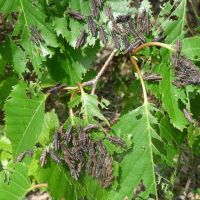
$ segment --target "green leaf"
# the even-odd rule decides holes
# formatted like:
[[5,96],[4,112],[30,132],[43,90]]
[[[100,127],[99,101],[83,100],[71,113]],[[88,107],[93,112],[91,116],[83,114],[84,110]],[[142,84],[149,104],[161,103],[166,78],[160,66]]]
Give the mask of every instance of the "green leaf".
[[[185,0],[179,0],[173,3],[177,5],[177,7],[170,15],[167,19],[162,19],[161,21],[161,25],[164,31],[166,36],[167,36],[165,40],[168,43],[172,43],[178,38],[183,39],[185,33],[184,29],[186,24],[186,5],[187,1]],[[169,18],[173,18],[174,17],[178,19],[171,19]],[[168,11],[167,15],[169,13],[169,9]],[[165,12],[165,9],[162,10]],[[168,4],[169,6],[169,3]],[[172,7],[171,8],[172,10]],[[162,13],[161,14],[162,16]]]
[[0,47],[0,52],[2,56],[7,62],[8,63],[12,65],[16,73],[17,72],[20,76],[24,71],[25,73],[26,65],[26,55],[25,51],[24,51],[11,40],[6,40],[6,42],[2,45]]
[[56,163],[51,161],[43,168],[40,167],[39,162],[39,151],[37,151],[35,157],[32,161],[30,165],[30,169],[31,173],[30,175],[33,175],[39,183],[48,183],[48,189],[53,199],[59,199],[63,198],[66,199],[75,200],[78,198],[76,197],[81,197],[83,193],[81,186],[79,182],[75,181],[66,168]]
[[52,140],[52,135],[54,131],[56,131],[59,127],[59,120],[54,110],[53,110],[50,112],[45,113],[43,126],[42,129],[41,133],[38,140],[40,144],[44,146],[50,143],[51,138]]
[[0,95],[1,93],[0,100],[0,107],[2,110],[3,105],[5,102],[5,101],[9,94],[12,88],[12,86],[16,85],[18,81],[16,77],[17,76],[11,75],[9,76],[8,76],[1,81],[0,84]]
[[21,82],[14,87],[11,93],[9,98],[6,103],[4,108],[5,112],[5,129],[7,137],[9,138],[12,144],[14,158],[21,152],[29,149],[33,147],[37,141],[43,125],[44,115],[45,96],[41,94],[37,96],[33,96],[30,98],[27,97],[26,92],[26,83]]
[[[85,73],[86,70],[83,67],[77,60],[75,60],[73,55],[71,51],[69,51],[64,54],[59,53],[51,59],[48,59],[47,65],[52,78],[57,81],[59,81],[62,83],[64,83],[71,86],[76,85],[77,85],[78,82],[81,82],[83,73]],[[56,69],[55,67],[56,65]]]
[[4,136],[3,136],[1,137],[0,138],[0,148],[1,152],[3,149],[3,151],[12,152],[11,146],[11,142],[8,140],[9,139]]
[[184,116],[183,112],[180,110],[179,105],[179,99],[184,99],[181,97],[185,95],[183,93],[184,91],[183,90],[175,87],[172,82],[173,82],[174,78],[173,77],[173,73],[171,67],[169,70],[165,64],[161,64],[160,69],[161,75],[162,73],[163,78],[160,84],[160,90],[162,94],[162,101],[164,109],[166,110],[169,115],[171,122],[177,129],[182,130],[185,128],[188,123]]
[[187,38],[183,39],[182,42],[182,53],[187,56],[190,60],[199,61],[200,59],[200,37],[198,36],[194,36],[196,37]]
[[11,12],[15,4],[16,7],[16,2],[19,0],[13,0],[9,1],[5,0],[1,0],[0,3],[0,12],[6,13],[7,14]]
[[86,123],[90,123],[96,120],[93,118],[95,117],[101,120],[106,122],[108,125],[109,123],[105,117],[103,115],[100,110],[98,106],[104,107],[105,105],[103,103],[99,102],[96,95],[93,95],[85,93],[83,89],[81,91],[81,100],[82,104],[81,113],[83,114],[84,118],[86,121]]
[[121,175],[119,181],[120,187],[118,191],[111,191],[110,195],[110,199],[120,200],[126,197],[132,199],[134,190],[142,181],[145,186],[146,190],[140,194],[140,197],[148,199],[150,194],[154,194],[156,199],[158,199],[157,194],[157,187],[155,177],[155,164],[153,158],[154,154],[160,155],[163,160],[165,157],[154,144],[154,140],[158,142],[163,143],[161,137],[155,132],[154,128],[157,123],[156,118],[152,114],[154,108],[149,104],[147,103],[123,116],[120,120],[113,128],[114,132],[119,136],[126,134],[132,135],[133,147],[132,151],[125,156],[121,163]]
[[19,200],[24,199],[26,195],[29,191],[31,187],[31,183],[28,177],[27,171],[28,172],[27,168],[24,164],[20,163],[17,163],[15,166],[15,171],[14,169],[13,173],[10,178],[9,184],[0,182],[0,199],[3,200]]
[[84,188],[86,189],[87,193],[86,195],[88,200],[93,200],[91,199],[100,200],[108,200],[108,194],[106,190],[101,187],[98,181],[98,180],[95,179],[87,174],[83,177],[83,181],[82,179],[81,182]]
[[167,165],[172,166],[174,166],[174,158],[179,152],[179,144],[177,140],[178,140],[178,136],[181,135],[180,131],[179,131],[173,127],[170,123],[168,118],[166,117],[165,117],[161,119],[159,126],[160,130],[160,134],[163,139],[164,140],[166,141],[165,146],[165,148],[167,152],[166,161]]
[[[49,47],[58,47],[58,42],[57,44],[56,38],[51,28],[50,24],[49,24],[45,21],[46,17],[43,12],[43,11],[33,5],[31,1],[27,0],[19,0],[19,10],[20,12],[19,21],[17,25],[13,34],[16,35],[20,34],[21,35],[21,39],[20,43],[21,45],[25,50],[28,57],[31,61],[35,70],[38,75],[42,75],[39,69],[42,62],[47,55],[52,56],[52,51]],[[38,46],[33,42],[31,38],[32,38],[31,27],[33,27],[37,28],[41,35],[44,41],[45,42],[41,42]]]

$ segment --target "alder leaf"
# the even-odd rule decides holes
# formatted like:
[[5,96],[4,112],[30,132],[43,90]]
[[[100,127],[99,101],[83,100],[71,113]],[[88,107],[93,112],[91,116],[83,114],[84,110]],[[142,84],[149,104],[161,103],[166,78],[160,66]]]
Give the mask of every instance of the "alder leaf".
[[64,198],[65,199],[75,200],[78,198],[76,197],[81,197],[83,193],[83,190],[79,182],[78,182],[71,176],[69,171],[63,166],[59,165],[56,163],[52,161],[48,162],[48,163],[43,169],[40,165],[38,159],[39,161],[39,154],[41,154],[38,149],[35,153],[34,157],[30,165],[29,171],[29,175],[30,175],[34,176],[39,183],[48,183],[48,190],[53,198],[56,199],[60,199]]
[[[176,9],[173,11],[167,19],[162,19],[161,21],[161,25],[167,37],[166,37],[165,41],[168,43],[172,43],[178,38],[182,40],[185,34],[185,33],[184,29],[186,24],[186,5],[187,1],[185,0],[174,1],[174,7],[177,5]],[[163,8],[164,12],[166,11]],[[171,9],[173,8],[172,6]],[[176,19],[173,19],[174,18]]]
[[42,129],[41,134],[39,136],[38,140],[40,144],[44,146],[50,143],[50,139],[52,139],[52,137],[51,137],[54,131],[56,131],[59,127],[59,120],[57,114],[56,115],[55,110],[53,110],[50,112],[45,113],[43,126]]
[[182,42],[182,53],[187,56],[190,60],[199,61],[200,59],[200,37],[198,36],[194,36],[196,37],[187,38],[183,39]]
[[0,3],[0,11],[7,14],[11,12],[15,4],[16,7],[16,2],[19,0],[10,0],[12,1],[5,0],[1,0]]
[[132,135],[133,147],[132,151],[125,156],[120,164],[121,168],[121,173],[120,177],[119,182],[120,187],[118,191],[110,191],[110,199],[120,200],[126,198],[131,199],[133,196],[133,192],[142,181],[146,189],[146,190],[139,195],[142,198],[147,198],[148,200],[150,194],[154,195],[157,200],[157,188],[155,176],[155,164],[153,158],[154,154],[161,156],[162,160],[166,158],[164,154],[162,154],[154,143],[156,141],[162,143],[164,143],[160,137],[156,132],[154,128],[157,124],[157,120],[152,114],[154,111],[154,107],[150,104],[146,103],[141,106],[125,115],[121,117],[120,121],[113,127],[114,132],[119,136],[123,136],[125,134]]
[[26,166],[25,165],[21,163],[17,163],[15,166],[15,168],[10,178],[9,184],[1,182],[0,183],[0,199],[3,200],[19,200],[24,199],[26,195],[29,191],[31,187],[31,183],[28,176],[28,170]]
[[[20,34],[21,38],[20,44],[26,52],[26,53],[28,57],[31,61],[35,70],[38,75],[42,75],[39,69],[42,62],[45,58],[47,55],[52,56],[53,53],[51,48],[49,47],[58,47],[58,42],[57,44],[56,38],[52,29],[51,28],[50,24],[49,24],[45,21],[46,17],[44,14],[44,12],[37,7],[33,5],[31,1],[27,0],[19,0],[19,3],[18,1],[20,15],[19,16],[19,21],[16,26],[13,34],[16,36]],[[39,45],[37,45],[33,42],[32,38],[34,33],[32,33],[31,27],[37,29],[37,30],[41,36],[42,40]]]
[[20,76],[24,71],[25,73],[26,65],[26,53],[11,40],[6,40],[6,42],[2,45],[0,47],[0,52],[2,56],[7,62],[13,66],[15,72],[17,72]]
[[14,86],[12,91],[4,107],[5,113],[5,129],[7,137],[9,138],[12,144],[14,158],[21,152],[29,149],[33,147],[37,141],[43,125],[44,115],[45,96],[39,93],[38,96],[32,96],[31,98],[27,97],[26,92],[26,84],[21,81],[18,85]]
[[[161,64],[160,69],[160,73],[162,74],[163,78],[160,84],[160,90],[162,94],[162,100],[164,109],[166,110],[169,115],[170,119],[171,117],[171,122],[177,129],[182,130],[185,128],[188,123],[184,116],[183,112],[180,110],[179,105],[179,99],[184,95],[180,94],[183,92],[180,88],[176,88],[174,84],[173,86],[173,80],[174,80],[173,76],[173,72],[171,68],[169,70],[165,64]],[[167,65],[170,66],[170,65],[171,64]]]
[[[171,65],[169,61],[171,55],[168,50],[164,49],[162,49],[161,53],[163,57],[162,60],[162,64],[160,64],[160,71],[159,71],[163,79],[160,83],[160,90],[162,101],[163,106],[169,115],[172,124],[178,129],[182,131],[186,126],[188,123],[184,116],[183,112],[181,111],[179,103],[184,101],[185,96],[183,90],[178,88],[173,84],[174,76],[173,70]],[[167,37],[165,41],[170,44],[174,43],[177,39],[183,39],[183,38],[185,34],[186,14],[186,0],[178,0],[176,4],[174,6],[177,5],[176,9],[172,12],[168,18],[163,21],[162,22],[162,27]],[[171,18],[175,17],[174,18],[176,19],[169,19]],[[168,8],[173,9],[173,7]]]
[[84,118],[86,122],[86,123],[90,123],[94,121],[95,121],[95,117],[101,120],[107,122],[105,123],[109,124],[108,120],[104,117],[99,108],[100,105],[103,109],[105,106],[103,102],[99,102],[96,95],[93,95],[85,93],[82,88],[81,93],[81,101],[82,103],[81,114],[83,114]]

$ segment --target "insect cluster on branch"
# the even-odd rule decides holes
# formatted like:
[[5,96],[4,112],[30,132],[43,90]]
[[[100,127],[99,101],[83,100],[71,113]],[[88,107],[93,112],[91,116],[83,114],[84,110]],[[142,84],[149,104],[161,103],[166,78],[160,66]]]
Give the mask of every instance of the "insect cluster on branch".
[[195,85],[200,85],[200,72],[196,66],[188,59],[187,59],[185,55],[181,55],[181,42],[178,40],[176,44],[176,52],[172,55],[172,59],[171,60],[174,67],[176,78],[173,82],[177,87],[182,87],[190,84]]
[[[92,139],[92,130],[99,128],[95,125],[90,125],[84,128],[79,127],[75,128],[71,126],[66,131],[62,130],[55,133],[53,139],[51,147],[47,150],[44,150],[42,154],[40,159],[41,163],[41,167],[45,165],[47,161],[47,156],[49,155],[51,159],[58,163],[58,164],[67,165],[70,171],[72,177],[78,180],[81,174],[86,170],[88,174],[95,178],[99,180],[101,186],[105,188],[111,185],[115,178],[113,174],[113,158],[107,151],[104,145],[102,140],[96,140]],[[124,141],[118,137],[105,134],[105,139],[116,145],[121,146],[119,147],[124,147]]]
[[[109,41],[108,37],[110,37],[115,48],[124,51],[125,54],[136,48],[140,45],[145,42],[145,37],[151,34],[150,28],[151,29],[150,15],[144,9],[142,12],[138,12],[137,16],[133,17],[131,13],[124,15],[119,15],[114,17],[111,7],[107,2],[105,8],[105,13],[108,19],[108,21],[113,26],[111,31],[106,30],[104,24],[100,23],[99,20],[100,13],[104,3],[102,0],[90,0],[91,8],[91,13],[88,17],[83,15],[78,11],[71,11],[73,10],[68,11],[69,16],[77,20],[88,24],[88,30],[93,37],[98,37],[105,46]],[[84,45],[86,41],[88,34],[84,27],[76,41],[76,49]],[[165,39],[161,36],[153,39],[155,41],[159,41]]]

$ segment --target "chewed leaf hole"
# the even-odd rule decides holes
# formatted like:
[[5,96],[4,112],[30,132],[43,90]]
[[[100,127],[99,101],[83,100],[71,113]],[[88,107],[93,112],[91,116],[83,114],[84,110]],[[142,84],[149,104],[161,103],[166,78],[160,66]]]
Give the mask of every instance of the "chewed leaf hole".
[[139,120],[142,118],[142,114],[140,114],[136,116],[136,119]]

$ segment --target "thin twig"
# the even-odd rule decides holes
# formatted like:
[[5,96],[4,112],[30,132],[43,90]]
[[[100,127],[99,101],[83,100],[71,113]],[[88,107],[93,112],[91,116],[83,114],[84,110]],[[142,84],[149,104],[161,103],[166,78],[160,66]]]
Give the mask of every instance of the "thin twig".
[[115,49],[115,51],[114,49],[110,55],[101,69],[97,75],[93,80],[93,85],[92,89],[91,94],[94,94],[96,89],[97,84],[99,80],[103,74],[109,64],[115,55],[117,51],[117,49]]
[[148,102],[148,100],[146,90],[144,81],[139,67],[136,60],[132,57],[131,59],[131,63],[132,63],[135,69],[136,70],[142,86],[144,100],[144,104]]
[[155,46],[162,47],[170,50],[171,51],[175,51],[175,50],[172,45],[167,44],[159,42],[147,42],[149,43],[145,43],[141,45],[132,51],[132,54],[134,54],[140,50],[146,47]]
[[48,187],[48,184],[46,183],[41,183],[43,184],[39,184],[33,185],[30,189],[30,191],[40,188],[44,187]]

